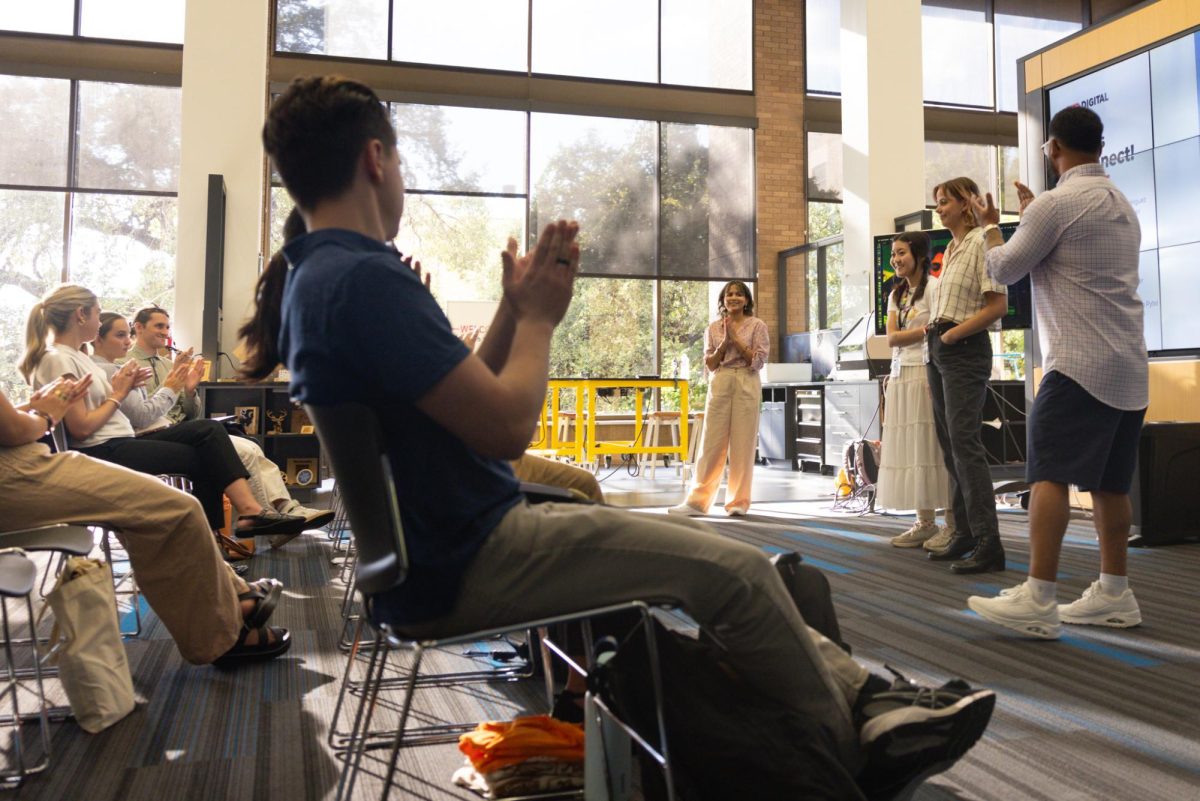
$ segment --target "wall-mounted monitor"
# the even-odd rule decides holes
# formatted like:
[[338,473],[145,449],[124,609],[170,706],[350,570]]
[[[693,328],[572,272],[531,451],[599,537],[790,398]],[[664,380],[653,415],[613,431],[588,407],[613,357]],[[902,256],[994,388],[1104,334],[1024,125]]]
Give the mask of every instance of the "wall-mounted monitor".
[[1138,291],[1145,307],[1144,328],[1147,348],[1151,355],[1168,356],[1200,353],[1200,280],[1196,280],[1200,262],[1200,32],[1191,32],[1049,88],[1046,121],[1063,108],[1078,105],[1094,110],[1105,124],[1101,163],[1135,209],[1141,226],[1140,281]]
[[[874,236],[874,261],[875,331],[878,336],[886,334],[887,299],[893,288],[896,273],[891,265],[891,244],[896,234]],[[1002,330],[1032,328],[1033,311],[1029,276],[1025,276],[1018,282],[1008,287],[1008,311],[1001,321]],[[945,250],[953,237],[947,229],[933,229],[925,232],[931,237],[931,276],[940,277]],[[1006,242],[1017,228],[1017,222],[1000,223],[999,228]]]

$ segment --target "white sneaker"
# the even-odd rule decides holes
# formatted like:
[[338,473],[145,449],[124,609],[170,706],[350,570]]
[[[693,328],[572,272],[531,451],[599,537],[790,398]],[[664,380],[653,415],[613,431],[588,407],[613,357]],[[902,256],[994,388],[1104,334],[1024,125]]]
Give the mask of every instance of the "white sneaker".
[[734,506],[726,510],[727,517],[745,517],[748,511],[747,509],[739,506]]
[[667,509],[667,513],[672,515],[687,516],[691,517],[696,516],[706,516],[706,512],[690,505],[685,502]]
[[983,618],[1032,637],[1044,639],[1058,639],[1061,632],[1058,606],[1053,600],[1043,605],[1035,603],[1026,583],[1022,584],[993,598],[974,596],[968,598],[968,606]]
[[937,524],[931,521],[918,521],[902,534],[891,539],[890,542],[894,547],[907,548],[917,547],[940,533]]
[[1103,594],[1101,581],[1095,581],[1083,593],[1081,598],[1072,603],[1058,606],[1058,612],[1062,621],[1070,624],[1093,625],[1121,628],[1137,626],[1142,622],[1139,606],[1131,591],[1127,588],[1119,597]]
[[955,533],[954,529],[948,526],[943,526],[938,529],[937,533],[922,543],[924,549],[930,551],[937,551],[943,549],[949,544]]

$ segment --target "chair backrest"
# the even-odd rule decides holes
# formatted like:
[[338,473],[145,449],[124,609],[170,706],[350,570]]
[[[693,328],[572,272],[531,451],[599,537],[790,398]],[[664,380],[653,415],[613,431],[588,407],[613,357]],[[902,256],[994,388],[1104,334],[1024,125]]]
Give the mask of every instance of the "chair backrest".
[[379,418],[373,409],[362,403],[344,403],[325,406],[305,405],[331,466],[344,503],[358,555],[356,581],[358,589],[367,596],[393,588],[405,580],[409,564],[392,470],[384,442]]

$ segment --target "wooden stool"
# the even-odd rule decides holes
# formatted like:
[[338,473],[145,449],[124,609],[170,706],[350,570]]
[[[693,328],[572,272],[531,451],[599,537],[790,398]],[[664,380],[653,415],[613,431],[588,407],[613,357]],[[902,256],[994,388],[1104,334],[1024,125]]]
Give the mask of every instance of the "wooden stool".
[[[673,411],[652,411],[645,416],[644,435],[641,439],[643,446],[648,448],[659,447],[660,428],[664,425],[670,425],[672,444],[678,447],[679,439],[679,412]],[[653,479],[659,460],[664,454],[643,453],[639,455],[638,463],[639,469],[645,469],[649,478]]]

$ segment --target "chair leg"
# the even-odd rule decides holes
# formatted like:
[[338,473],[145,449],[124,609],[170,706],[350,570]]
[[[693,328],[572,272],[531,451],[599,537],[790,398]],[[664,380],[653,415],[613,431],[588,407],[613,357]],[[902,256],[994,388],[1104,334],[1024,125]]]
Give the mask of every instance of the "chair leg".
[[[354,664],[357,661],[363,625],[363,621],[360,616],[356,623],[344,674],[333,714],[328,737],[328,743],[330,747],[336,749],[340,747],[338,742],[342,740],[349,740],[354,734],[353,728],[343,735],[338,728],[340,723],[342,706],[352,682],[351,678]],[[372,668],[368,667],[368,677]],[[378,636],[374,642],[378,643]]]
[[[351,732],[350,747],[345,756],[345,761],[336,792],[335,801],[343,801],[352,798],[355,784],[363,755],[367,749],[367,735],[374,712],[389,646],[382,634],[376,633],[365,680],[363,696],[359,702]],[[390,782],[390,775],[385,779]]]
[[392,787],[392,777],[395,771],[400,749],[402,748],[407,721],[411,708],[417,680],[425,649],[418,643],[415,649],[413,661],[407,680],[405,696],[385,775],[385,785],[380,801],[387,801]]
[[0,599],[0,614],[2,618],[6,667],[6,689],[1,695],[8,694],[12,700],[12,715],[3,719],[4,724],[11,722],[13,729],[12,751],[15,764],[14,769],[0,771],[0,786],[19,787],[28,776],[44,771],[49,765],[51,750],[48,713],[40,664],[36,647],[37,639],[35,619],[30,595],[25,595],[34,665],[32,669],[35,684],[35,695],[38,707],[36,717],[38,722],[42,754],[33,765],[27,765],[28,757],[23,730],[25,719],[20,710],[19,696],[22,684],[22,676],[26,671],[16,669],[7,599]]

